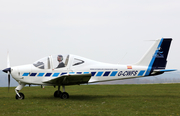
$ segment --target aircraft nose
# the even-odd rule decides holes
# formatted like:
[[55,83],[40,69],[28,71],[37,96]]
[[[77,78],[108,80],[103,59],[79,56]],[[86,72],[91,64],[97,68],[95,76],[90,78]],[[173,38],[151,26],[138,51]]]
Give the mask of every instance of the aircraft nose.
[[26,72],[31,72],[32,64],[27,64],[29,65],[23,65],[15,67],[13,67],[13,72],[15,72],[15,70],[21,73]]
[[6,73],[8,72],[11,72],[11,68],[7,68],[3,70],[2,71]]

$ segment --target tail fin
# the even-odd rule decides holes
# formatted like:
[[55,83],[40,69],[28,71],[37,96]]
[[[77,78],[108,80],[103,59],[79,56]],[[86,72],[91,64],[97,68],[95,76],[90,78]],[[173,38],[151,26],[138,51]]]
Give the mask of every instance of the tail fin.
[[170,38],[161,38],[163,39],[156,40],[156,41],[152,47],[150,49],[145,55],[136,65],[148,66],[148,67],[147,71],[145,75],[147,76],[150,75],[153,70],[156,70],[165,69],[167,61],[166,59],[167,59],[168,54],[170,46],[172,39]]

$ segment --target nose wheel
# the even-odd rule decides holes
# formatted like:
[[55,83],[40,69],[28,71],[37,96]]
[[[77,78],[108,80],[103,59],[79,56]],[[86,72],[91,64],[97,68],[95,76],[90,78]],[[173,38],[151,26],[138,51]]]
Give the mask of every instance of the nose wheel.
[[15,98],[18,100],[23,100],[25,97],[23,93],[19,93],[20,96],[19,96],[16,94]]

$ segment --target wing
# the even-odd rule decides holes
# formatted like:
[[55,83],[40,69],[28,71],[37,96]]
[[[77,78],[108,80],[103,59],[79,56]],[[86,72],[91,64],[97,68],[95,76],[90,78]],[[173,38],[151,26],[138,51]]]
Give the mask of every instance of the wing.
[[43,83],[45,83],[57,85],[72,85],[81,84],[88,83],[89,79],[90,81],[91,75],[92,74],[66,74],[68,75],[63,75],[59,77],[55,78],[52,79],[47,81],[43,81]]

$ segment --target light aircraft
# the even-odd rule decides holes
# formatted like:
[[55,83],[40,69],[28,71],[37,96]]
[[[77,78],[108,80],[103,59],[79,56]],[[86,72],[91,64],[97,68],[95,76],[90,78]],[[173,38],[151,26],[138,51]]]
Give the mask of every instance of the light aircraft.
[[[8,73],[8,89],[10,86],[10,74],[19,84],[15,89],[16,95],[16,99],[24,99],[25,97],[23,93],[19,92],[25,85],[30,85],[53,86],[58,86],[58,90],[54,92],[54,97],[58,97],[64,99],[69,98],[69,94],[65,91],[65,86],[72,85],[76,85],[88,83],[93,83],[106,81],[127,79],[143,77],[157,75],[170,71],[176,71],[173,69],[168,69],[170,70],[165,69],[167,61],[167,57],[172,39],[170,38],[164,38],[156,40],[154,44],[142,58],[139,62],[131,65],[127,65],[113,64],[99,62],[75,55],[69,54],[65,55],[63,54],[51,55],[41,59],[37,61],[32,64],[24,65],[20,66],[10,67],[9,54],[7,60],[8,67],[2,71]],[[63,89],[61,93],[60,89],[61,85]]]

